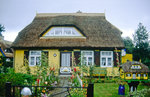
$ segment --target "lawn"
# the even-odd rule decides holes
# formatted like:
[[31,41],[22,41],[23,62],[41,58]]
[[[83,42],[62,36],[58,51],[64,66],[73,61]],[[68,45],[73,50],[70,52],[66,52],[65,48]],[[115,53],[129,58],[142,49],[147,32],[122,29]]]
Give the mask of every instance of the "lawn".
[[[94,86],[94,97],[121,97],[119,96],[118,95],[118,89],[119,85],[116,83],[95,83]],[[138,89],[139,90],[146,88],[150,88],[150,87],[147,86],[142,84],[139,84]],[[125,86],[125,95],[127,95],[129,90],[129,88],[127,84]]]

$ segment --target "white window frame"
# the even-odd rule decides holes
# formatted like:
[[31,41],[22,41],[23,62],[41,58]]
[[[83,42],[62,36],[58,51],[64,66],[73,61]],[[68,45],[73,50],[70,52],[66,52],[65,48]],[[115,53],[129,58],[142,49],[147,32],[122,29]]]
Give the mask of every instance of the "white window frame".
[[[81,50],[81,58],[82,56],[81,61],[81,65],[83,65],[83,57],[86,57],[87,63],[86,61],[86,66],[90,66],[88,64],[88,58],[91,57],[92,57],[92,65],[94,65],[94,51],[83,50],[82,52]],[[92,55],[83,55],[84,52],[92,52]]]
[[[100,51],[100,67],[108,67],[113,67],[113,51]],[[111,52],[111,56],[105,56],[101,54],[104,52]],[[106,58],[106,66],[103,66],[102,63],[102,58]],[[108,58],[111,58],[111,65],[109,66],[108,65]]]
[[132,74],[128,73],[127,72],[126,77],[131,77],[131,75]]
[[[29,66],[36,66],[37,65],[36,62],[36,58],[39,57],[41,58],[41,52],[42,51],[32,50],[30,51],[29,52]],[[35,51],[40,53],[40,55],[31,55],[31,52],[34,51]],[[31,65],[31,57],[34,57],[34,65]],[[41,64],[40,63],[40,65],[41,65]]]
[[[49,36],[60,36],[58,37],[65,36],[82,36],[82,34],[74,27],[52,27],[49,32],[48,31],[45,35],[46,37]],[[56,34],[56,32],[58,29],[62,31],[61,32],[60,34]],[[70,32],[70,34],[65,33],[65,29],[68,29]],[[74,32],[76,33],[73,33]],[[54,34],[51,34],[52,33]]]
[[143,74],[143,77],[147,77],[147,74]]
[[141,74],[137,74],[138,77],[141,77]]

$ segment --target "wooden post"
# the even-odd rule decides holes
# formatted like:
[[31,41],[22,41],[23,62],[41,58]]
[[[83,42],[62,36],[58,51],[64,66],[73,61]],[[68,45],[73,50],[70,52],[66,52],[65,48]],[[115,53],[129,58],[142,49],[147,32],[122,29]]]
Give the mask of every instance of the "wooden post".
[[11,97],[11,82],[6,82],[5,87],[5,97]]
[[95,84],[91,83],[89,85],[88,83],[87,93],[87,97],[94,97],[94,85]]

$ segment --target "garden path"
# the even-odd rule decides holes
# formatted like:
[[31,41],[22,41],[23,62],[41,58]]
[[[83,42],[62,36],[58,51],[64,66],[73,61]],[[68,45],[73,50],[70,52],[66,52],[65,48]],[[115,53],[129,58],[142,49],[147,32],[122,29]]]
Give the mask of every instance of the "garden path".
[[[70,75],[61,75],[59,76],[60,82],[59,86],[62,87],[66,87],[70,86],[69,81],[68,83],[68,79],[72,76]],[[62,93],[58,95],[54,96],[55,97],[66,97],[68,94],[68,92],[63,92],[65,93]],[[60,88],[56,90],[55,93],[59,93],[64,91],[68,91],[67,90],[66,88]]]

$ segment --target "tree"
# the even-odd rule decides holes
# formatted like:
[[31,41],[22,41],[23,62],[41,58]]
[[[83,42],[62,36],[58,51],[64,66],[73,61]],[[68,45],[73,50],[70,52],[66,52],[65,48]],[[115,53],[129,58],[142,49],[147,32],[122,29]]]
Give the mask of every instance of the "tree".
[[134,41],[133,39],[134,43],[133,58],[133,59],[137,61],[141,60],[143,64],[144,62],[146,65],[145,61],[146,63],[146,60],[150,60],[149,56],[148,58],[149,54],[148,56],[149,52],[148,47],[149,47],[148,36],[149,33],[148,32],[146,29],[145,25],[144,27],[142,23],[139,23],[138,28],[133,35]]
[[0,24],[0,36],[2,36],[2,32],[6,31],[5,30],[5,27],[4,26]]
[[125,47],[127,53],[132,54],[132,53],[134,46],[131,38],[130,37],[127,37],[123,38],[123,39]]

